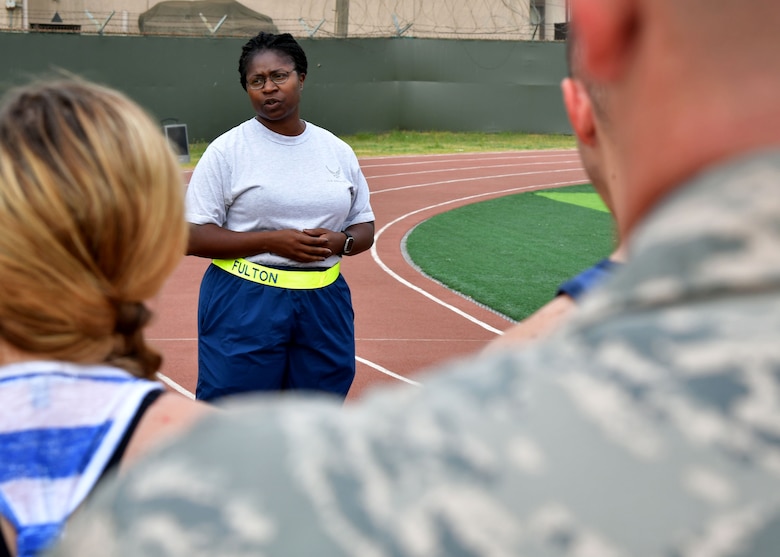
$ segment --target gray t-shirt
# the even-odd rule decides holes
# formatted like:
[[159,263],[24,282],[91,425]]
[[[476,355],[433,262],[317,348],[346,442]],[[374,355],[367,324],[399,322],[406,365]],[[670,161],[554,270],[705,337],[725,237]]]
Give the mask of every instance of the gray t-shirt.
[[[251,119],[221,135],[208,146],[192,175],[186,195],[187,221],[196,224],[212,223],[236,232],[324,228],[340,231],[353,224],[374,221],[374,216],[370,205],[368,185],[353,151],[347,144],[326,130],[307,122],[303,134],[291,137],[274,133],[255,119]],[[337,255],[315,265],[299,263],[269,252],[246,258],[258,264],[293,266],[332,266],[340,259]]]

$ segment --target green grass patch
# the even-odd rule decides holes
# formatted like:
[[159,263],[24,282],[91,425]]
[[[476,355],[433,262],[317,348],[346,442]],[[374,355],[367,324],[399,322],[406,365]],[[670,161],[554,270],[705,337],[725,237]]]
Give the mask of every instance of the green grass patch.
[[615,243],[615,231],[611,215],[594,202],[597,196],[590,184],[543,191],[517,194],[461,207],[436,216],[418,225],[408,236],[406,248],[410,257],[427,275],[489,307],[515,320],[523,319],[550,300],[560,283],[590,266],[613,251]]
[[183,167],[189,169],[193,169],[196,165],[209,143],[210,142],[204,141],[198,141],[189,145],[190,151],[190,162],[181,164]]
[[342,139],[352,147],[358,157],[373,156],[414,155],[465,152],[477,152],[571,148],[577,147],[573,136],[560,134],[533,134],[509,132],[492,133],[474,132],[410,131],[396,130],[377,134],[359,134],[342,136]]
[[551,199],[560,202],[567,203],[595,210],[609,213],[609,210],[599,195],[595,192],[567,192],[553,190],[549,191],[536,192],[537,195]]
[[[508,132],[494,133],[473,132],[401,131],[391,131],[384,133],[362,133],[340,137],[351,146],[358,157],[404,155],[416,155],[467,152],[480,152],[522,150],[565,149],[577,147],[573,135],[555,134],[535,134]],[[182,165],[186,168],[194,168],[208,144],[205,140],[190,144],[190,162]]]

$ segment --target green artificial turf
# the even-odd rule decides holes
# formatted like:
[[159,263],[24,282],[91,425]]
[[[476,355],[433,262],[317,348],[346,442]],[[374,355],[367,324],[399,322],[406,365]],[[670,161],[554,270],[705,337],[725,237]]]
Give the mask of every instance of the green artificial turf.
[[589,184],[539,192],[522,193],[461,207],[438,215],[418,225],[407,237],[406,248],[411,259],[427,275],[514,320],[519,320],[529,315],[552,298],[558,285],[611,253],[614,248],[615,236],[613,219]]

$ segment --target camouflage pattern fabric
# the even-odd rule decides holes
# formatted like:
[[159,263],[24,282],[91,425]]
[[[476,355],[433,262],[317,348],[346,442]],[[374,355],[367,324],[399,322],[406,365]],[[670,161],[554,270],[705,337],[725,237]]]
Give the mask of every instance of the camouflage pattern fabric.
[[324,401],[252,399],[207,422],[103,491],[76,521],[55,555],[151,556],[565,557],[778,557],[780,547],[780,153],[766,153],[709,172],[668,197],[634,236],[630,262],[584,302],[579,317],[560,333],[531,349],[463,360],[429,376],[420,390],[408,387],[382,391],[346,408]]

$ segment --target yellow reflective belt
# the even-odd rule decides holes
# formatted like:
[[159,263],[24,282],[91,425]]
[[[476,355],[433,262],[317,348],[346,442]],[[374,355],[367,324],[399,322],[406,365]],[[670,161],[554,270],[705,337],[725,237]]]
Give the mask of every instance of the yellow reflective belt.
[[315,289],[322,288],[331,284],[339,277],[340,262],[325,271],[301,271],[283,270],[267,267],[250,262],[242,258],[229,260],[215,259],[211,262],[218,267],[240,278],[265,285],[288,289]]

